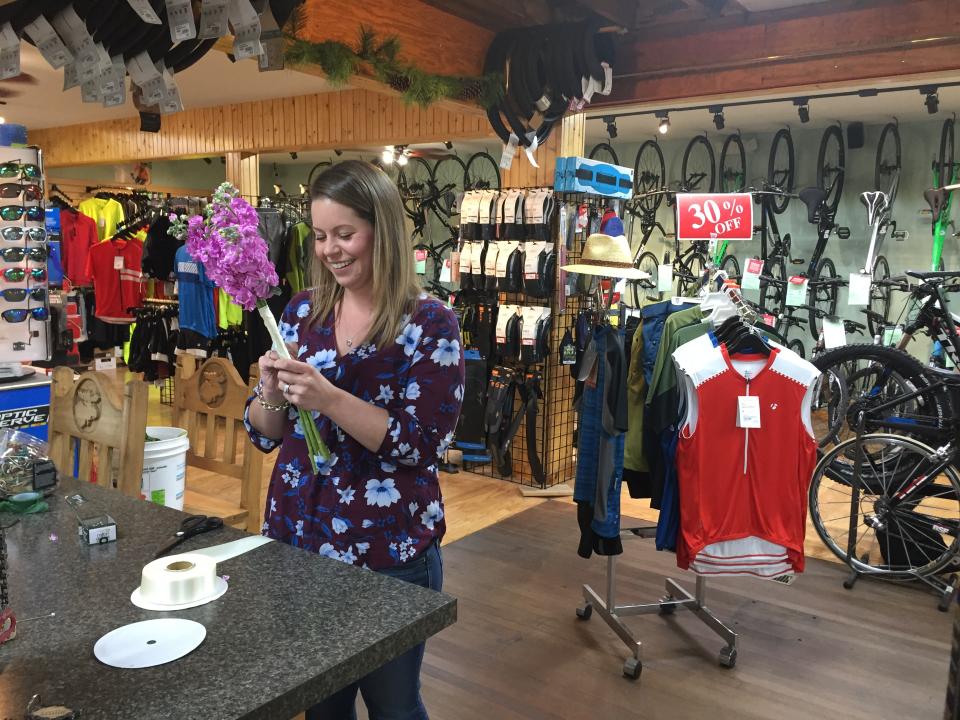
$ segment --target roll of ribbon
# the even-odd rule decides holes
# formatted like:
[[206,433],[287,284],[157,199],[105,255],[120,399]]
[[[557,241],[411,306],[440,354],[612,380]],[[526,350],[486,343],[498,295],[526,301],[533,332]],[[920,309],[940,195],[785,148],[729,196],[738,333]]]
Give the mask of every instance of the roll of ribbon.
[[217,561],[207,556],[194,553],[186,553],[162,558],[152,561],[143,568],[140,587],[130,597],[134,604],[145,609],[162,610],[182,609],[207,603],[223,594],[227,588],[227,582],[216,575]]

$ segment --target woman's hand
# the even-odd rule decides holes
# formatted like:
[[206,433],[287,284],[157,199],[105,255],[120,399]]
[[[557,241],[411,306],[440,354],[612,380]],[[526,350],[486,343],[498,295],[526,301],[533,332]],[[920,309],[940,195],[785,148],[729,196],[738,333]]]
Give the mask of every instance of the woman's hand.
[[308,364],[303,362],[279,358],[271,363],[276,370],[276,377],[284,399],[301,409],[319,412],[325,414],[331,403],[337,390],[334,385],[327,380],[320,371]]
[[[260,370],[260,380],[265,401],[274,404],[280,404],[286,399],[282,392],[278,376],[279,368],[278,364],[282,359],[276,351],[270,350],[258,359],[258,363]],[[288,349],[292,356],[296,355],[297,350],[295,344],[289,344]]]

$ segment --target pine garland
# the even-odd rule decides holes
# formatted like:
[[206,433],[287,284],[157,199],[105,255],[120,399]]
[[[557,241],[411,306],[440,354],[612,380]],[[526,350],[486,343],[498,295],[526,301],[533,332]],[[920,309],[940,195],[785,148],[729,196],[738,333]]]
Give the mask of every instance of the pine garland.
[[286,62],[295,65],[318,65],[333,85],[343,85],[367,66],[376,79],[401,93],[404,101],[426,107],[442,99],[473,100],[486,108],[495,106],[503,96],[503,79],[498,73],[476,77],[451,76],[428,73],[413,65],[399,61],[401,45],[397,36],[388,36],[382,39],[372,29],[361,26],[356,48],[337,41],[312,42],[298,38],[303,28],[303,12],[298,8],[291,17],[284,55]]

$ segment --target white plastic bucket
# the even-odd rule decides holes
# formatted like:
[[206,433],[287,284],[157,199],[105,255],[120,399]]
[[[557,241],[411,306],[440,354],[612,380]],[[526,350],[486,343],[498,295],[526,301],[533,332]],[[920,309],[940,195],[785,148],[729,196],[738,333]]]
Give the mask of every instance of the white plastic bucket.
[[170,427],[153,427],[147,426],[146,431],[147,437],[156,439],[145,443],[141,490],[141,497],[151,502],[183,511],[186,467],[186,455],[190,443],[185,429]]

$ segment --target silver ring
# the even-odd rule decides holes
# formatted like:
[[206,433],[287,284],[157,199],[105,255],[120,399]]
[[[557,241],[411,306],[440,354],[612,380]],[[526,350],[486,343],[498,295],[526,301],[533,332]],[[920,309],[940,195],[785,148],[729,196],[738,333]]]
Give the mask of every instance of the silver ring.
[[286,383],[282,383],[281,388],[283,394],[285,395],[289,392],[290,386],[290,385]]

